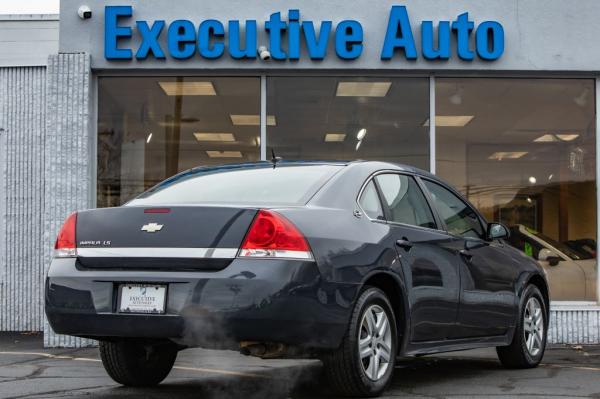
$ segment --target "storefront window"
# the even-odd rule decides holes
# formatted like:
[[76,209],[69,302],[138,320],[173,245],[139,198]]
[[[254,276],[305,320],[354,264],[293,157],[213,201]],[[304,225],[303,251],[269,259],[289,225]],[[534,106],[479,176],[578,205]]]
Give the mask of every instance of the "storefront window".
[[553,300],[596,300],[596,247],[595,100],[594,81],[589,79],[545,79],[437,78],[436,83],[436,174],[450,182],[463,192],[488,220],[499,221],[507,225],[511,231],[510,243],[541,264],[546,271]]
[[320,159],[353,160],[357,159],[391,161],[409,164],[429,170],[429,129],[424,123],[429,115],[429,78],[405,78],[305,77],[272,77],[267,80],[267,139],[268,155],[272,150],[284,159]]
[[162,180],[179,172],[197,166],[235,162],[256,161],[260,158],[260,78],[222,77],[100,77],[98,81],[97,206],[102,207],[120,205]]

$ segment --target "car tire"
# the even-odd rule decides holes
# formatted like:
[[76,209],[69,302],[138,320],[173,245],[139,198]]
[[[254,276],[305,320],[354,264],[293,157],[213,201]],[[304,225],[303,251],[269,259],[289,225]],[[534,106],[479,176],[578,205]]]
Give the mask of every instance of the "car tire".
[[105,369],[111,378],[118,383],[126,386],[141,387],[155,386],[165,379],[171,370],[178,354],[176,346],[170,343],[154,344],[127,340],[125,341],[100,341],[99,345],[99,349],[102,362]]
[[496,348],[499,359],[503,366],[507,368],[520,369],[536,367],[541,361],[543,357],[547,341],[548,317],[547,304],[539,289],[534,285],[528,285],[521,297],[519,317],[518,321],[516,325],[513,339],[510,345]]
[[[323,360],[326,379],[334,393],[345,396],[367,396],[372,397],[380,395],[386,388],[392,379],[396,358],[398,341],[395,316],[389,301],[384,292],[377,288],[368,287],[360,295],[353,310],[347,332],[339,348],[326,356]],[[358,352],[363,351],[362,355]]]

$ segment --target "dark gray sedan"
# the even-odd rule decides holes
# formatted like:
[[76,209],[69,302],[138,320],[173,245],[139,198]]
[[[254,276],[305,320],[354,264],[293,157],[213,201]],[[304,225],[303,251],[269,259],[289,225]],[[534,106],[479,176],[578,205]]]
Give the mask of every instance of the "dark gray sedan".
[[196,168],[169,178],[123,206],[77,212],[69,216],[59,234],[46,285],[46,314],[53,329],[59,333],[99,339],[102,362],[113,380],[133,387],[159,384],[171,370],[178,351],[193,346],[234,349],[262,358],[291,357],[322,358],[328,381],[342,395],[377,396],[390,381],[397,357],[494,346],[506,367],[524,368],[539,365],[545,350],[549,308],[547,284],[539,264],[504,242],[509,232],[500,224],[487,222],[475,208],[450,186],[424,171],[390,162],[267,162]]

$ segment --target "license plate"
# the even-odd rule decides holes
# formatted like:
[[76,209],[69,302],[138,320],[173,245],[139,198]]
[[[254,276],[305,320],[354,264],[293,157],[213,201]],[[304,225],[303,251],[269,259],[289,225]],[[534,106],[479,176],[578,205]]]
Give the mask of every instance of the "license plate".
[[120,296],[119,311],[125,313],[161,314],[165,312],[166,292],[166,285],[136,284],[124,284],[120,286]]

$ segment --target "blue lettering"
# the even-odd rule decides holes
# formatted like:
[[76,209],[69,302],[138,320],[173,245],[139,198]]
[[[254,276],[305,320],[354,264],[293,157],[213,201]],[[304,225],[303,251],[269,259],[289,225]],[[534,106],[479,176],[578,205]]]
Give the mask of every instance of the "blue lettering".
[[469,44],[469,40],[470,34],[474,27],[474,23],[468,20],[468,13],[466,12],[457,16],[457,20],[452,23],[452,29],[456,31],[457,39],[457,52],[460,59],[467,60],[473,60],[474,56],[474,52],[470,48]]
[[[257,59],[258,25],[256,20],[230,20],[226,29],[222,22],[212,19],[202,21],[198,26],[190,20],[176,20],[168,23],[163,20],[152,21],[140,20],[127,24],[121,20],[133,17],[132,6],[106,6],[104,19],[105,25],[105,59],[110,60],[131,60],[133,56],[140,61],[152,57],[156,59],[166,59],[168,55],[175,59],[189,59],[197,54],[206,59],[218,59],[227,50],[232,59]],[[337,57],[344,60],[358,59],[362,55],[364,47],[364,34],[362,24],[356,20],[343,20],[334,27],[332,21],[302,21],[300,9],[289,9],[287,13],[287,19],[282,20],[281,12],[272,13],[265,23],[265,31],[269,37],[268,48],[272,59],[297,61],[304,55],[302,48],[304,44],[311,60],[324,60],[330,46],[334,47]],[[448,60],[452,56],[458,56],[461,60],[472,61],[477,57],[483,60],[497,60],[503,55],[505,47],[504,28],[498,21],[485,21],[476,26],[467,12],[463,12],[452,21],[443,20],[434,25],[434,21],[428,20],[420,22],[420,53],[424,60]],[[391,6],[380,56],[381,60],[390,60],[400,52],[406,60],[417,60],[418,52],[406,6]],[[132,49],[132,43],[138,43],[137,49]],[[167,30],[165,39],[161,39],[164,30]],[[138,36],[132,37],[134,27]],[[475,36],[474,49],[471,36]],[[329,42],[333,32],[334,42]],[[452,48],[455,39],[456,51]]]
[[[479,57],[485,60],[495,60],[501,57],[504,51],[504,31],[502,25],[495,21],[485,21],[478,26],[476,33],[476,50]],[[492,40],[491,49],[489,41],[490,37]]]
[[196,50],[196,39],[195,28],[192,22],[188,20],[176,20],[171,23],[168,30],[168,47],[171,57],[178,59],[186,59],[192,57]]
[[229,22],[229,53],[233,59],[250,58],[256,58],[257,48],[257,28],[255,19],[246,21],[245,38],[245,43],[242,50],[240,34],[240,25],[239,21],[233,20]]
[[[221,57],[224,52],[224,42],[218,42],[217,39],[222,39],[225,33],[223,24],[216,20],[206,20],[200,24],[198,38],[198,45],[201,56],[208,59],[215,59]],[[211,41],[211,37],[215,38],[214,42]]]
[[423,21],[421,27],[421,39],[422,53],[425,58],[429,60],[438,59],[442,59],[446,60],[450,58],[450,23],[446,21],[439,22],[438,29],[437,49],[435,48],[434,37],[433,21]]
[[387,28],[387,30],[381,55],[381,59],[386,60],[390,60],[397,48],[404,48],[405,57],[410,60],[413,60],[417,58],[417,53],[408,15],[405,6],[393,6],[391,10]]
[[290,60],[298,60],[300,57],[300,25],[299,21],[300,17],[300,13],[298,9],[288,10],[288,56]]
[[121,17],[132,17],[132,6],[105,6],[105,58],[109,60],[116,60],[131,59],[133,54],[131,49],[122,49],[118,48],[118,42],[119,38],[130,38],[132,35],[132,31],[131,27],[122,27],[118,25],[118,19]]
[[332,26],[332,21],[322,21],[318,39],[312,21],[307,21],[302,23],[302,27],[308,52],[311,59],[316,60],[323,60],[326,54],[328,40]]
[[336,29],[335,38],[335,44],[336,54],[343,59],[356,59],[361,55],[363,47],[362,43],[363,37],[363,30],[361,25],[358,21],[350,20],[346,20],[339,23]]
[[141,60],[147,58],[150,52],[152,53],[155,58],[160,59],[166,58],[164,53],[158,42],[158,38],[165,25],[165,21],[159,20],[154,22],[151,29],[146,21],[137,21],[136,23],[137,29],[141,36],[141,43],[136,53],[136,59]]
[[271,14],[269,21],[265,22],[265,28],[268,33],[269,31],[270,47],[270,52],[273,59],[279,60],[283,60],[287,57],[286,53],[282,50],[281,45],[281,38],[282,34],[286,29],[286,23],[281,21],[281,16],[279,12]]

